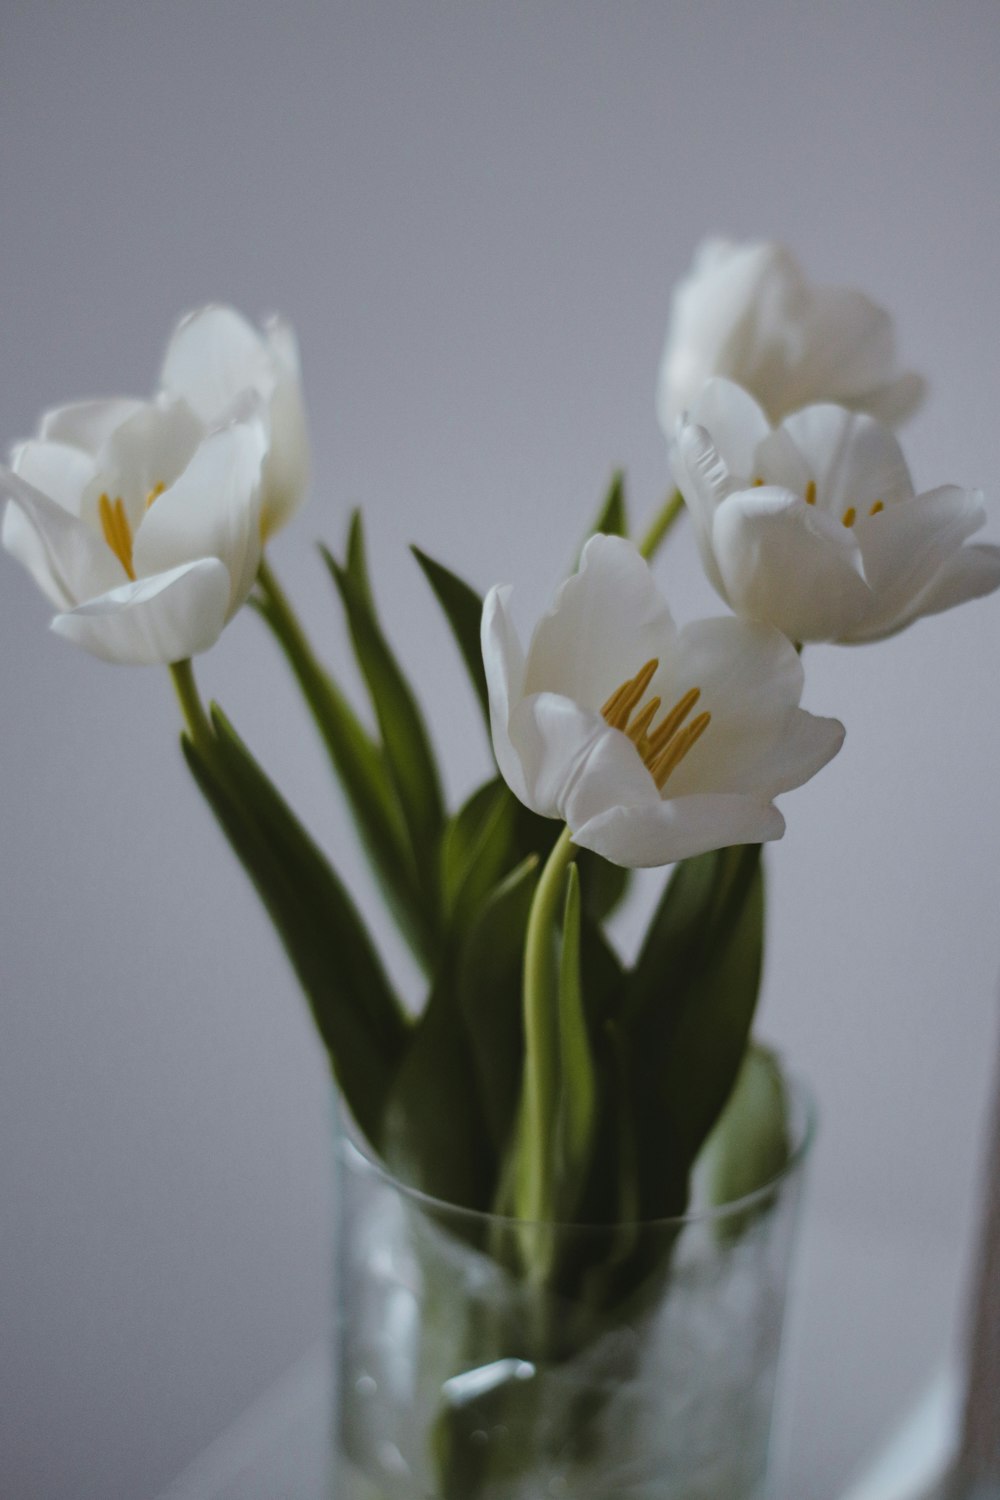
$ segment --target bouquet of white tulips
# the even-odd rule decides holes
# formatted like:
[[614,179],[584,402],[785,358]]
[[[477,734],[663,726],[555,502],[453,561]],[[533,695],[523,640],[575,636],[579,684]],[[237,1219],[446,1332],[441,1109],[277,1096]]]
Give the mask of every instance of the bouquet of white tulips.
[[[233,310],[210,306],[177,327],[152,400],[94,400],[50,411],[0,475],[4,542],[54,605],[56,633],[107,661],[168,666],[184,712],[183,752],[194,778],[259,893],[301,983],[352,1118],[392,1173],[437,1199],[518,1222],[611,1225],[683,1215],[696,1163],[714,1138],[717,1192],[736,1198],[779,1170],[785,1143],[781,1073],[751,1038],[762,956],[764,904],[761,847],[785,829],[774,798],[803,784],[838,752],[843,726],[801,709],[804,643],[870,641],[1000,586],[1000,547],[967,542],[986,520],[980,496],[951,484],[917,493],[891,427],[921,399],[921,379],[896,368],[889,316],[856,291],[811,286],[783,248],[709,242],[675,292],[658,397],[676,490],[637,543],[630,538],[623,483],[616,476],[570,576],[524,646],[513,623],[508,585],[478,591],[459,575],[460,560],[413,554],[454,635],[465,676],[489,727],[496,763],[461,808],[445,806],[432,734],[381,625],[360,514],[353,517],[342,552],[322,551],[370,702],[363,715],[339,686],[337,663],[320,662],[264,554],[269,536],[296,513],[307,486],[307,436],[294,335],[278,322],[258,332]],[[218,706],[202,706],[191,666],[245,602],[257,611],[284,653],[322,740],[389,910],[427,978],[419,1008],[402,1003],[344,883]],[[687,507],[707,575],[729,612],[678,627],[656,584],[650,563]],[[604,931],[637,866],[672,866],[634,963],[625,965]],[[544,1288],[577,1276],[527,1231],[487,1247],[516,1275]],[[619,1251],[614,1276],[588,1283],[597,1299],[625,1298],[648,1270]]]

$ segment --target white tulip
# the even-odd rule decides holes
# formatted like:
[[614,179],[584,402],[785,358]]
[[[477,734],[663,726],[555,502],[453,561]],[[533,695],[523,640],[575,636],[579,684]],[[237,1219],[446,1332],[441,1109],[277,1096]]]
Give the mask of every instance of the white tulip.
[[168,396],[183,398],[208,428],[224,425],[240,414],[247,402],[261,406],[269,437],[263,471],[263,525],[265,538],[285,524],[302,503],[308,482],[309,450],[297,341],[289,324],[271,318],[260,333],[236,309],[212,304],[183,318],[170,339],[161,374],[161,388]]
[[986,521],[980,494],[949,485],[916,495],[900,446],[892,433],[873,418],[830,405],[812,406],[790,416],[775,430],[749,393],[722,379],[709,382],[678,429],[672,452],[675,480],[691,512],[703,562],[714,587],[738,615],[775,626],[794,641],[867,641],[893,634],[917,618],[986,594],[1000,586],[1000,547],[964,544]]
[[740,243],[711,238],[698,247],[690,273],[675,287],[660,374],[657,407],[664,433],[671,438],[677,418],[693,404],[705,382],[714,375],[730,378],[749,390],[774,421],[807,404],[828,401],[875,415],[894,424],[912,412],[922,399],[925,382],[916,374],[897,371],[892,321],[889,314],[856,289],[810,285],[789,250],[774,243]]
[[108,662],[168,665],[210,648],[251,589],[261,557],[261,467],[266,449],[266,426],[252,417],[209,433],[185,402],[160,399],[152,403],[118,400],[85,402],[55,410],[43,418],[38,437],[16,447],[10,470],[0,469],[0,497],[8,500],[1,533],[4,546],[25,566],[57,611],[51,627],[58,633]]
[[537,813],[566,821],[574,842],[624,866],[658,866],[718,847],[780,838],[785,822],[771,800],[776,794],[800,785],[831,759],[842,743],[844,730],[835,720],[817,718],[798,708],[804,675],[794,647],[777,631],[731,618],[704,620],[678,630],[637,548],[621,538],[595,536],[585,546],[579,571],[562,586],[549,613],[538,623],[526,656],[511,619],[509,587],[493,587],[483,605],[482,638],[495,751],[502,774],[518,798]]

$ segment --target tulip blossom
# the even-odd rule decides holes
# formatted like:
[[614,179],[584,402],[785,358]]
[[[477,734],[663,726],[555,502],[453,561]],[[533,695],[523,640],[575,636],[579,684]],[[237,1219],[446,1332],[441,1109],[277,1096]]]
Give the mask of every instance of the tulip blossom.
[[687,418],[680,422],[672,453],[675,480],[691,512],[704,565],[715,588],[738,615],[775,626],[794,641],[868,641],[895,633],[917,618],[985,594],[1000,586],[1000,547],[964,544],[986,520],[980,494],[949,485],[916,495],[901,448],[892,433],[873,418],[829,405],[812,406],[790,416],[775,430],[750,394],[726,380],[709,381]]
[[657,866],[720,847],[780,838],[785,825],[772,797],[802,784],[839,750],[844,731],[837,721],[813,716],[798,707],[803,685],[802,663],[786,638],[771,628],[730,618],[705,620],[678,629],[637,548],[621,538],[595,536],[584,549],[579,571],[563,585],[524,653],[511,617],[509,587],[493,587],[483,605],[482,638],[495,752],[501,772],[516,796],[536,813],[566,821],[575,842],[622,866]]
[[829,401],[896,423],[909,415],[922,399],[925,384],[918,375],[897,371],[891,316],[855,289],[811,285],[788,250],[774,243],[738,243],[711,238],[698,248],[691,271],[674,290],[659,383],[658,415],[669,439],[679,416],[693,404],[706,380],[716,375],[732,379],[750,392],[774,421],[807,404]]
[[118,400],[84,402],[55,410],[43,418],[39,435],[14,449],[11,470],[0,469],[0,496],[8,500],[1,536],[5,547],[26,567],[57,612],[51,626],[59,634],[109,662],[168,665],[210,648],[251,589],[261,557],[261,467],[266,447],[265,425],[251,416],[209,433],[186,403],[161,398],[152,403]]
[[263,526],[265,538],[287,522],[303,501],[308,479],[309,455],[297,341],[290,325],[278,319],[269,319],[261,333],[231,307],[210,305],[183,318],[170,339],[161,374],[162,389],[169,397],[183,398],[207,427],[216,428],[238,416],[248,401],[260,410],[269,437],[263,468]]

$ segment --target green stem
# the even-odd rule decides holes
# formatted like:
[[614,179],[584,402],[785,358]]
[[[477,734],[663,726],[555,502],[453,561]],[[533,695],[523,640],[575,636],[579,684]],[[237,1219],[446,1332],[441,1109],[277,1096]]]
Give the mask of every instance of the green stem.
[[322,671],[295,612],[266,559],[262,557],[258,571],[258,581],[267,598],[270,609],[283,639],[288,643],[289,649],[311,664],[318,673]]
[[563,892],[563,876],[575,853],[569,828],[565,828],[551,851],[534,894],[526,932],[523,977],[523,999],[526,1053],[524,1081],[523,1150],[524,1175],[521,1217],[537,1222],[545,1219],[552,1200],[551,1163],[557,1089],[555,1076],[558,1032],[557,995],[552,962],[552,931]]
[[201,701],[195,681],[191,659],[185,659],[171,664],[169,668],[188,732],[197,749],[207,758],[211,758],[214,741],[214,733]]
[[675,489],[665,502],[649,527],[639,546],[639,550],[644,558],[651,560],[660,547],[684,506],[683,498],[679,490]]

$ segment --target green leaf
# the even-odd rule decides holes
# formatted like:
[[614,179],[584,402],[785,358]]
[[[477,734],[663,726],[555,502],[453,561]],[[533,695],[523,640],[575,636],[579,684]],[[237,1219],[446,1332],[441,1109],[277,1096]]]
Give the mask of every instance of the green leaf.
[[651,925],[647,939],[624,993],[623,1010],[637,1114],[640,1190],[644,1216],[655,1217],[683,1212],[692,1164],[728,1099],[745,1053],[758,995],[763,943],[763,883],[759,846],[719,850],[677,866]]
[[482,655],[480,632],[483,602],[479,594],[450,570],[432,559],[414,545],[411,549],[430,584],[450,626],[489,729],[489,710],[488,691]]
[[520,1093],[524,1043],[521,986],[525,931],[537,879],[538,859],[532,854],[497,886],[480,910],[461,948],[457,971],[457,989],[462,1017],[470,1039],[477,1088],[495,1152],[500,1156],[510,1143]]
[[583,996],[581,973],[581,903],[579,875],[575,865],[570,865],[566,876],[566,890],[557,984],[559,1059],[559,1096],[556,1128],[558,1144],[556,1194],[559,1217],[570,1220],[576,1211],[590,1164],[596,1121],[597,1099],[597,1079]]
[[487,1209],[496,1174],[470,1040],[461,1020],[450,973],[440,973],[424,1009],[413,1028],[409,1046],[393,1084],[385,1112],[383,1153],[390,1168],[399,1176],[434,1197],[473,1209]]
[[476,790],[447,824],[442,844],[442,885],[445,916],[450,928],[464,930],[491,890],[511,868],[515,859],[514,827],[515,803],[505,784],[495,777]]
[[364,728],[338,685],[316,658],[295,619],[283,606],[283,598],[268,593],[251,601],[274,634],[292,668],[346,796],[362,846],[388,906],[414,954],[427,970],[435,954],[435,934],[426,908],[425,873],[417,869],[392,783],[388,776],[381,748]]
[[444,814],[436,761],[417,702],[380,627],[372,600],[365,559],[360,517],[356,512],[351,524],[347,566],[343,568],[327,550],[321,550],[343,602],[358,662],[368,687],[383,742],[387,769],[399,800],[416,867],[422,873],[432,918],[437,918],[433,905],[438,882],[427,878],[427,869],[436,867]]
[[625,478],[623,470],[616,470],[612,476],[607,493],[601,508],[592,526],[590,534],[604,534],[624,537],[628,536],[625,494]]
[[[748,1048],[728,1102],[707,1139],[695,1168],[709,1202],[717,1206],[733,1203],[752,1194],[779,1176],[787,1164],[789,1151],[788,1100],[784,1077],[774,1052],[753,1042]],[[742,1229],[745,1219],[741,1214],[733,1223],[728,1219],[719,1220],[722,1230]]]
[[181,744],[191,771],[263,901],[299,979],[347,1103],[366,1136],[378,1146],[386,1100],[406,1044],[407,1022],[360,918],[335,873],[217,707],[212,708],[212,722],[216,737],[208,756],[184,736]]

